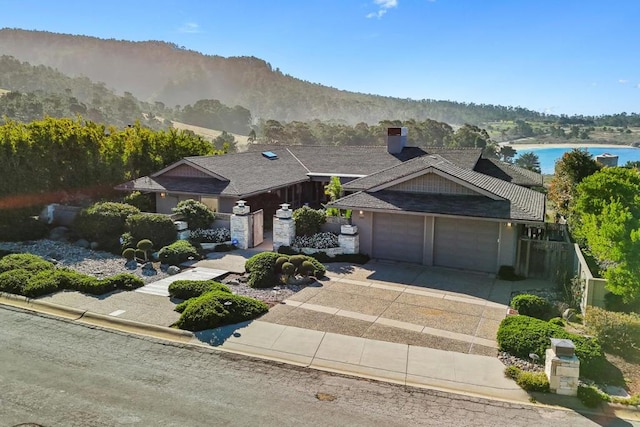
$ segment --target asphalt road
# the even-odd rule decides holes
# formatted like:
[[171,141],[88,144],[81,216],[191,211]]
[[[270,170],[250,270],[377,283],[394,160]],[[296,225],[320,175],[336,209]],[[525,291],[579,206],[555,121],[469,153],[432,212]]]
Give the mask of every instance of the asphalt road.
[[22,423],[35,423],[47,426],[219,426],[233,425],[260,426],[325,426],[396,426],[419,425],[474,426],[555,426],[630,425],[623,420],[593,419],[568,411],[499,402],[352,378],[219,352],[206,348],[183,346],[153,339],[134,336],[0,306],[0,426],[12,426]]

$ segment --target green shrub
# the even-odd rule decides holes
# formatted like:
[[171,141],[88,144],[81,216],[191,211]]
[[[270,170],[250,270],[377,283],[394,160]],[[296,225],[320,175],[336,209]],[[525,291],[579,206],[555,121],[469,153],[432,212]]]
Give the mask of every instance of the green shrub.
[[314,265],[313,275],[315,278],[320,279],[324,277],[326,273],[326,269],[324,265],[320,262],[314,258],[310,256],[305,256],[305,261],[307,261]]
[[618,354],[622,354],[630,347],[640,348],[640,315],[636,314],[629,314],[609,311],[596,307],[589,306],[586,311],[584,319],[590,333],[597,337],[605,349]]
[[320,232],[321,225],[326,222],[326,216],[324,210],[316,210],[304,205],[303,207],[295,210],[292,215],[295,222],[296,230],[296,235],[311,236]]
[[181,316],[174,326],[191,331],[197,331],[216,328],[220,326],[237,323],[253,319],[267,312],[269,307],[261,301],[251,298],[218,291],[210,291],[198,297],[189,299],[180,305]]
[[11,270],[0,273],[0,291],[15,294],[22,295],[24,288],[33,274],[33,272],[22,269],[14,269],[16,270]]
[[281,247],[280,245],[277,252],[281,254],[288,255],[295,255],[299,252],[289,246],[285,245],[282,245]]
[[250,257],[245,263],[245,271],[249,274],[248,285],[255,288],[265,288],[274,286],[278,284],[278,281],[275,269],[277,259],[281,257],[280,254],[272,252],[263,252]]
[[296,269],[298,269],[306,259],[306,256],[304,255],[294,255],[288,258],[290,259],[287,261],[294,265]]
[[275,272],[278,273],[282,272],[282,266],[284,263],[289,261],[289,258],[285,256],[279,256],[281,257],[277,258],[275,265]]
[[311,261],[305,260],[300,266],[297,271],[304,276],[308,276],[313,274],[315,270],[315,266],[314,265]]
[[285,262],[282,266],[281,268],[282,272],[283,275],[288,278],[294,276],[296,272],[296,268],[295,265],[289,262]]
[[217,291],[231,293],[230,289],[224,284],[211,280],[177,280],[169,285],[169,293],[171,297],[186,300],[199,296],[210,291]]
[[101,295],[115,290],[114,284],[107,281],[97,279],[96,277],[80,274],[78,276],[74,277],[68,289],[73,290],[92,295]]
[[128,261],[130,261],[134,259],[135,257],[135,253],[136,251],[132,248],[127,248],[122,252],[122,256]]
[[151,240],[147,239],[142,239],[137,243],[136,248],[143,251],[147,252],[152,250],[153,248],[153,243]]
[[121,273],[101,280],[106,289],[111,287],[115,289],[129,290],[133,290],[144,286],[144,281],[139,277],[135,275],[128,273]]
[[526,294],[521,294],[515,296],[511,301],[511,307],[518,311],[519,314],[536,318],[547,320],[550,316],[552,308],[551,304],[545,299],[536,295]]
[[582,375],[589,377],[589,375],[597,375],[604,360],[604,355],[597,339],[569,333],[562,328],[545,321],[522,315],[510,316],[502,320],[497,333],[497,339],[500,349],[520,358],[527,359],[532,352],[536,354],[544,361],[546,348],[550,348],[550,338],[571,339],[576,347],[576,354],[581,362],[580,370]]
[[515,272],[515,268],[513,266],[503,265],[499,268],[498,274],[498,278],[501,280],[514,281],[524,280],[526,278],[525,277],[517,275]]
[[159,252],[159,257],[161,262],[167,264],[176,265],[188,261],[190,257],[198,260],[200,256],[194,246],[186,240],[179,240],[171,244],[162,248]]
[[41,271],[30,278],[26,285],[23,288],[21,294],[32,298],[56,292],[59,289],[60,281],[55,271]]
[[126,226],[136,242],[144,239],[149,239],[160,247],[168,245],[176,240],[177,232],[174,224],[172,220],[169,216],[160,214],[137,214],[127,217]]
[[585,406],[592,408],[597,407],[603,401],[607,400],[603,394],[600,390],[593,386],[587,386],[579,385],[578,387],[577,396]]
[[550,385],[547,377],[544,372],[536,372],[522,371],[515,380],[520,387],[526,391],[543,392],[548,392]]
[[118,237],[124,233],[126,220],[130,215],[139,214],[140,210],[133,206],[124,203],[106,202],[99,202],[79,212],[74,221],[73,227],[79,235],[90,241],[97,241],[102,247],[112,250],[119,247]]
[[188,225],[189,229],[193,230],[200,229],[207,229],[211,227],[211,225],[215,219],[215,214],[210,208],[203,203],[192,199],[179,202],[176,207],[172,209],[173,212],[182,216]]
[[563,327],[565,326],[565,322],[562,318],[558,317],[557,317],[550,319],[549,322],[550,323],[557,326]]
[[10,254],[0,259],[0,272],[10,271],[16,269],[24,269],[33,272],[37,272],[45,270],[53,270],[55,267],[53,263],[44,260],[42,257],[27,253],[21,253],[17,254]]
[[136,244],[136,241],[133,236],[129,232],[125,232],[120,236],[121,249],[134,248],[135,248]]
[[511,379],[516,380],[519,375],[522,371],[520,368],[514,365],[510,365],[506,367],[504,372],[505,376],[506,377]]
[[625,303],[622,296],[607,292],[604,297],[605,309],[609,311],[630,313],[635,312],[640,312],[640,299],[629,303]]
[[131,205],[137,208],[143,212],[153,212],[156,210],[155,193],[144,194],[138,191],[134,191],[124,197],[124,203]]

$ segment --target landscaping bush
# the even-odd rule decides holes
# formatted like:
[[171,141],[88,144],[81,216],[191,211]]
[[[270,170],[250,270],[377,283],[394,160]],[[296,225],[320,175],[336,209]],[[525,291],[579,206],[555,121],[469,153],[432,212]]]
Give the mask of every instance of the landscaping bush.
[[304,205],[303,207],[295,210],[292,215],[295,222],[296,230],[296,234],[299,236],[312,236],[315,234],[320,232],[320,226],[326,222],[325,212],[322,210],[316,210]]
[[565,326],[565,322],[562,318],[558,317],[557,317],[550,319],[549,322],[550,323],[557,326],[563,327]]
[[280,254],[273,252],[263,252],[250,257],[245,263],[245,271],[249,274],[248,285],[255,288],[265,288],[274,286],[278,284],[278,281],[275,268],[277,260],[282,256]]
[[275,266],[275,272],[278,273],[282,272],[282,265],[285,263],[289,261],[289,257],[284,256],[280,256],[280,257],[276,259]]
[[320,279],[324,277],[326,273],[326,269],[324,265],[320,262],[314,258],[310,256],[304,256],[304,261],[310,262],[313,266],[314,268],[312,273],[315,278]]
[[300,266],[298,269],[299,274],[301,274],[306,277],[313,274],[315,270],[315,266],[314,265],[311,261],[305,260]]
[[223,228],[207,229],[203,229],[199,228],[192,231],[191,230],[189,239],[194,242],[203,243],[219,243],[226,242],[231,240],[230,230]]
[[196,249],[192,244],[185,240],[179,240],[171,244],[162,248],[159,252],[159,258],[162,263],[176,265],[187,261],[191,258],[198,259],[199,255]]
[[329,232],[324,232],[322,233],[317,233],[311,236],[299,236],[295,237],[292,243],[292,248],[309,248],[322,249],[335,248],[340,246],[337,234]]
[[213,280],[178,280],[170,284],[168,289],[171,297],[186,300],[199,296],[210,291],[217,291],[231,293],[230,289],[225,285]]
[[295,266],[296,269],[298,269],[306,259],[306,256],[304,255],[292,255],[294,256],[290,256],[288,261]]
[[290,247],[292,246],[283,245],[278,248],[277,252],[284,255],[294,255],[299,254],[299,251],[298,251],[294,249]]
[[515,296],[511,301],[511,306],[522,315],[533,317],[540,319],[547,320],[551,317],[552,305],[545,299],[536,295],[526,294],[521,294]]
[[176,207],[172,209],[173,212],[182,216],[187,223],[190,230],[203,229],[209,229],[215,218],[215,214],[210,208],[203,203],[192,199],[179,202]]
[[605,309],[609,311],[631,313],[636,312],[636,313],[640,312],[640,299],[629,303],[625,303],[622,296],[607,292],[604,297]]
[[41,271],[31,277],[23,288],[21,294],[28,297],[32,298],[52,293],[58,291],[60,283],[60,280],[54,271]]
[[604,356],[600,345],[597,339],[569,333],[561,327],[552,324],[529,316],[517,315],[519,316],[510,316],[502,320],[497,333],[497,341],[501,350],[524,359],[529,359],[529,354],[535,353],[544,361],[546,348],[550,348],[550,338],[571,339],[576,347],[576,354],[581,362],[580,371],[584,376],[597,375],[604,360]]
[[578,387],[577,396],[585,406],[592,408],[597,407],[603,401],[607,400],[601,391],[594,386],[589,386],[579,385]]
[[36,240],[44,238],[47,235],[48,229],[47,225],[33,217],[29,216],[25,213],[23,216],[13,215],[0,215],[0,241],[10,242],[14,242]]
[[14,269],[16,270],[11,270],[0,273],[0,291],[9,293],[22,295],[24,288],[33,274],[34,273],[23,269]]
[[44,270],[51,270],[55,268],[54,264],[45,260],[41,257],[36,255],[25,253],[21,253],[17,254],[10,254],[0,259],[0,272],[4,272],[16,269],[24,269],[35,273]]
[[118,237],[124,233],[126,220],[130,215],[139,214],[140,210],[133,206],[124,203],[106,202],[100,202],[80,211],[76,217],[73,226],[79,235],[90,241],[97,241],[102,247],[113,250],[119,246]]
[[159,248],[170,244],[176,240],[177,232],[174,223],[169,216],[160,214],[137,214],[127,217],[126,226],[135,241],[139,241],[143,239],[149,239],[155,243]]
[[136,251],[132,248],[127,248],[122,252],[122,256],[128,261],[132,261],[135,257],[135,253]]
[[126,232],[121,235],[120,239],[121,249],[134,248],[135,248],[136,244],[136,241],[133,236],[128,232]]
[[637,314],[629,314],[609,311],[596,307],[587,307],[584,319],[590,333],[597,337],[600,342],[605,349],[614,353],[622,354],[630,347],[640,349],[640,316]]
[[180,328],[192,331],[198,331],[215,328],[225,325],[237,323],[253,319],[267,312],[269,307],[261,301],[251,298],[220,291],[210,291],[198,297],[189,299],[180,305],[180,308],[176,307],[182,313],[175,325]]
[[282,266],[281,268],[282,274],[287,278],[292,277],[296,274],[296,269],[295,265],[290,262],[286,261]]
[[128,273],[121,273],[114,276],[109,277],[101,280],[104,284],[105,288],[113,287],[115,289],[129,290],[133,290],[144,286],[144,281],[139,277],[135,275]]
[[131,205],[137,208],[143,212],[154,212],[156,209],[155,193],[144,194],[138,191],[134,191],[124,197],[124,203]]
[[545,373],[541,372],[533,372],[525,371],[518,367],[513,365],[512,365],[505,368],[505,376],[514,380],[524,391],[541,392],[549,392],[550,385]]

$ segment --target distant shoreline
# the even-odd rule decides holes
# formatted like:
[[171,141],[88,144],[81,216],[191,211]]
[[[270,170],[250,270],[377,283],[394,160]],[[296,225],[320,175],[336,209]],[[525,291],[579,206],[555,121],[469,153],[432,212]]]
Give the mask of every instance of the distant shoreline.
[[533,144],[523,143],[521,144],[517,143],[513,144],[509,143],[501,143],[500,146],[506,145],[510,146],[518,151],[523,150],[543,148],[567,148],[571,149],[576,148],[635,148],[631,145],[611,144],[587,143],[549,143],[545,144],[543,143]]

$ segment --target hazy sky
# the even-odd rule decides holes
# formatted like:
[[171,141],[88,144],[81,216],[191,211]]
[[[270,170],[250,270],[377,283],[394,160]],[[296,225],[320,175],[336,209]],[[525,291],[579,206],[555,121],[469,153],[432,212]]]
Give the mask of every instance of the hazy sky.
[[167,0],[91,1],[0,0],[0,27],[20,28],[130,40],[164,40],[207,54],[226,56],[254,56],[264,59],[283,72],[301,79],[346,90],[415,99],[425,98],[518,106],[560,114],[603,114],[640,111],[640,0],[273,0]]

